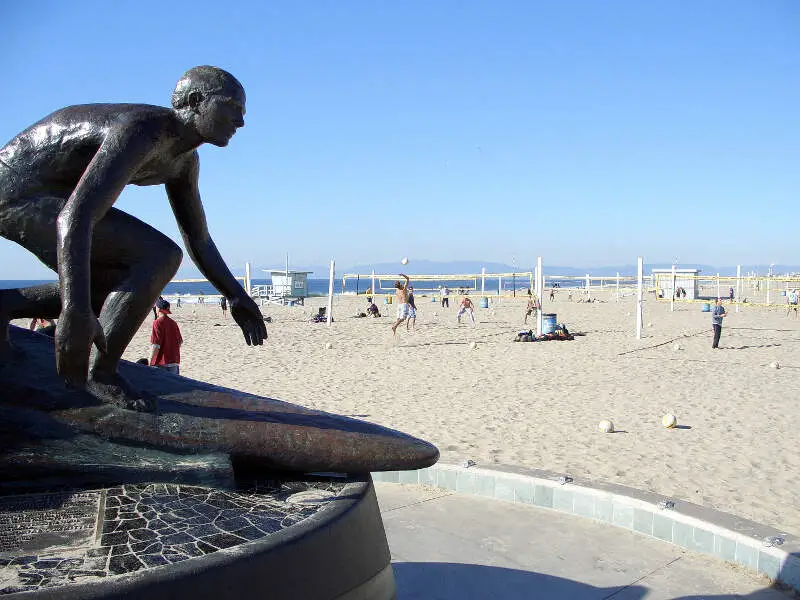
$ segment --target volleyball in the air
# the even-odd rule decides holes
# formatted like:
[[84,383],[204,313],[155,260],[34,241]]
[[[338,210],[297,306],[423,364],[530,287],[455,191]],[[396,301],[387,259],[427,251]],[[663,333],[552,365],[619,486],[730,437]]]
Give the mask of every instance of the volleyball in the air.
[[406,265],[409,263],[408,258],[402,258],[401,263],[401,264]]
[[604,433],[610,433],[614,432],[614,426],[612,421],[608,420],[601,420],[598,426],[599,430]]
[[677,424],[677,417],[672,414],[665,414],[662,418],[662,425],[666,428],[674,428]]

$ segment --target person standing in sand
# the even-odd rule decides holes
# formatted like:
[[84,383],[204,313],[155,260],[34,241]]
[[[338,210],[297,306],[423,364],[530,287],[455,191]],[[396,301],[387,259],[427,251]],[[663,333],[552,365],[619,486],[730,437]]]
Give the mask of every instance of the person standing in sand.
[[151,347],[150,366],[161,368],[179,376],[180,350],[183,340],[177,323],[168,316],[171,312],[169,302],[162,298],[158,300],[156,305],[159,312],[158,318],[153,322],[151,336]]
[[459,325],[461,322],[461,317],[464,313],[468,313],[472,323],[473,327],[475,326],[474,309],[474,305],[469,297],[465,296],[462,300],[460,304],[459,309],[457,316],[457,321]]
[[527,318],[532,315],[535,319],[537,316],[537,312],[540,308],[540,304],[537,295],[534,293],[530,293],[526,307],[524,319],[524,323],[527,324]]
[[717,297],[716,304],[712,311],[712,324],[714,335],[712,346],[712,349],[717,349],[721,335],[722,323],[723,318],[728,315],[725,309],[722,305],[722,299]]
[[449,290],[447,286],[446,285],[442,287],[441,296],[441,307],[444,308],[446,307],[449,308]]
[[788,293],[787,298],[787,315],[788,317],[793,310],[796,317],[798,317],[798,308],[799,298],[797,289],[793,289]]
[[399,275],[405,279],[405,283],[401,283],[399,280],[394,283],[397,307],[397,317],[396,321],[392,326],[393,335],[396,335],[396,330],[399,325],[408,318],[409,314],[408,295],[409,297],[409,278],[407,275],[400,273]]
[[408,318],[406,322],[408,332],[409,328],[415,332],[416,312],[416,308],[413,290],[413,286],[409,286],[408,289],[409,292],[408,297]]

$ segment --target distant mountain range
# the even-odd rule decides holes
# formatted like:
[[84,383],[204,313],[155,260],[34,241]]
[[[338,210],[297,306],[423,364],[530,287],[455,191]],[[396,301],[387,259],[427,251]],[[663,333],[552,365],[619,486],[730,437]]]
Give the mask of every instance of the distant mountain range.
[[[408,265],[402,265],[398,262],[387,262],[346,266],[336,266],[337,278],[346,273],[367,275],[374,270],[376,274],[392,274],[404,272],[411,276],[415,274],[433,275],[440,274],[479,274],[484,267],[487,273],[525,272],[533,269],[535,265],[518,265],[514,267],[508,264],[492,262],[482,262],[473,260],[449,261],[412,260]],[[636,264],[587,267],[555,266],[544,263],[543,268],[546,275],[582,276],[588,274],[595,276],[614,276],[618,273],[624,276],[636,276]],[[703,275],[712,275],[735,276],[736,266],[719,266],[702,264],[680,263],[677,268],[698,268]],[[290,265],[291,270],[310,271],[312,278],[327,278],[329,274],[329,266],[309,265]],[[777,265],[773,266],[773,274],[800,273],[800,265]],[[743,275],[753,271],[765,276],[769,265],[741,265],[741,271]],[[652,269],[671,269],[671,263],[645,263],[644,268],[645,274],[649,274]],[[202,277],[196,270],[189,268],[179,272],[179,278]],[[265,277],[262,266],[254,266],[252,273],[253,279],[260,279]],[[244,274],[235,269],[237,275]]]

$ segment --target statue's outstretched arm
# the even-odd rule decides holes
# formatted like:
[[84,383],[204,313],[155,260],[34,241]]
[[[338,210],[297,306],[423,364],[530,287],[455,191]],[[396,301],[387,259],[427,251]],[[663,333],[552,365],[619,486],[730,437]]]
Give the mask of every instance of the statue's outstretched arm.
[[222,258],[209,233],[198,187],[199,175],[199,159],[195,151],[186,160],[178,175],[166,184],[166,191],[187,251],[203,275],[228,299],[231,314],[241,328],[247,344],[260,345],[268,337],[262,314],[256,304],[234,277]]

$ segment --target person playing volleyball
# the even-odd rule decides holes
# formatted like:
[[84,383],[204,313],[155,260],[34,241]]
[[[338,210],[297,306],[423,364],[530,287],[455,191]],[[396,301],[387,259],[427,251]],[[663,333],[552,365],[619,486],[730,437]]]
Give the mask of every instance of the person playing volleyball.
[[397,307],[397,317],[396,321],[392,326],[393,335],[396,335],[396,330],[399,325],[409,317],[409,306],[408,302],[409,290],[409,278],[406,274],[398,274],[405,279],[405,283],[401,283],[399,280],[394,283]]
[[474,304],[468,296],[465,296],[462,300],[460,304],[459,309],[457,316],[457,321],[460,325],[461,321],[461,317],[464,313],[468,313],[472,323],[473,327],[475,326],[474,309]]

